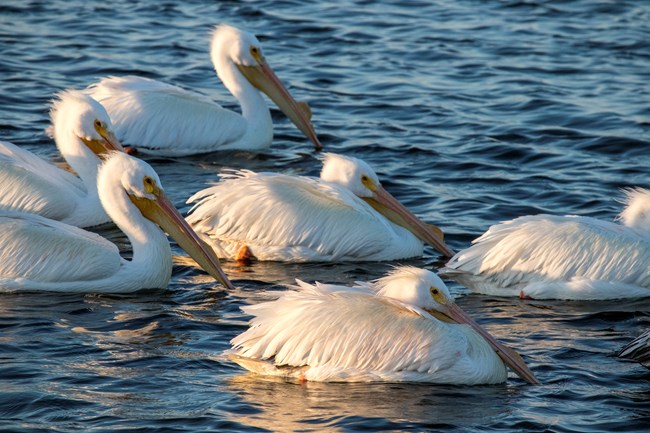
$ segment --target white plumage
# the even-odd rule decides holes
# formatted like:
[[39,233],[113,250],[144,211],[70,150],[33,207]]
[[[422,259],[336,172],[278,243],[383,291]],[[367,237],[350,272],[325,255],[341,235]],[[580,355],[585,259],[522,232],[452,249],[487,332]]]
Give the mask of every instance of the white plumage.
[[311,114],[306,104],[296,102],[277,77],[264,58],[259,41],[254,35],[227,25],[219,25],[213,32],[211,47],[211,58],[217,74],[225,86],[240,102],[242,114],[227,110],[204,95],[150,79],[133,76],[105,78],[89,87],[87,92],[105,106],[115,126],[117,136],[125,143],[134,145],[143,153],[165,156],[182,156],[231,149],[258,150],[268,148],[273,138],[273,126],[269,109],[260,92],[265,92],[313,143],[318,150],[322,147],[310,122]]
[[[449,256],[453,254],[444,243],[439,229],[435,232],[421,222],[384,190],[373,170],[363,160],[326,153],[321,178],[243,171],[228,175],[218,185],[201,190],[189,199],[188,203],[196,203],[187,219],[193,227],[215,250],[220,257],[236,259],[244,248],[257,259],[299,262],[313,261],[390,260],[423,255],[423,238]],[[387,219],[380,211],[398,223]]]
[[172,266],[170,245],[165,234],[152,219],[163,227],[210,273],[229,287],[229,283],[219,268],[218,260],[210,250],[203,247],[191,230],[163,193],[158,176],[148,164],[120,152],[114,152],[99,170],[98,184],[101,200],[112,220],[128,237],[133,249],[133,258],[129,261],[121,258],[117,247],[102,237],[79,228],[33,214],[9,211],[0,212],[0,291],[39,290],[70,292],[129,292],[144,288],[165,288],[169,282]]
[[[233,349],[227,353],[235,362],[256,373],[302,380],[364,382],[368,381],[425,382],[472,385],[504,382],[507,376],[504,364],[491,346],[490,342],[477,332],[478,326],[457,307],[443,282],[432,272],[410,267],[400,267],[372,284],[360,284],[354,287],[318,284],[312,285],[299,281],[295,291],[287,291],[277,300],[243,308],[244,312],[253,316],[249,329],[232,340]],[[536,379],[517,355],[516,370],[534,384]],[[460,318],[471,326],[454,323]]]
[[102,106],[91,98],[77,91],[67,91],[60,93],[51,110],[54,138],[60,153],[73,170],[80,176],[78,177],[45,161],[34,154],[11,143],[0,141],[0,210],[10,210],[34,213],[80,227],[88,227],[109,222],[108,216],[101,205],[97,191],[96,180],[100,159],[95,153],[108,149],[119,150],[122,146],[112,137],[110,120]]
[[650,191],[640,188],[627,191],[627,206],[619,217],[623,225],[587,217],[542,215],[522,217],[490,227],[488,231],[473,242],[471,247],[456,254],[441,272],[445,276],[453,279],[477,292],[505,296],[519,296],[540,299],[574,299],[591,300],[641,297],[650,295]]

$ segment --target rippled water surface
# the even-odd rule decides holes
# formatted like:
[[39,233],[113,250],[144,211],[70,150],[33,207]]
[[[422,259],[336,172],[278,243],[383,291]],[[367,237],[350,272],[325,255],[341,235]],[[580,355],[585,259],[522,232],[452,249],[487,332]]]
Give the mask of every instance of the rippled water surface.
[[[24,146],[48,159],[61,161],[47,134],[49,101],[58,90],[83,87],[106,75],[138,74],[199,90],[236,110],[237,105],[215,76],[208,57],[209,34],[213,25],[224,21],[254,31],[263,43],[268,61],[297,98],[311,103],[316,128],[327,150],[363,157],[375,168],[387,188],[424,219],[441,224],[453,249],[461,249],[493,223],[529,213],[582,214],[610,220],[620,211],[620,187],[650,185],[650,3],[642,1],[318,1],[111,1],[0,1],[0,138]],[[514,376],[502,386],[464,387],[399,384],[295,384],[255,377],[219,356],[232,338],[246,328],[247,319],[239,307],[272,298],[295,278],[344,283],[375,278],[390,268],[388,263],[317,265],[256,264],[242,268],[224,266],[239,289],[228,294],[201,272],[178,262],[169,289],[117,296],[24,293],[0,296],[0,430],[5,431],[360,431],[643,431],[650,423],[650,373],[639,365],[618,360],[611,354],[650,325],[650,300],[594,303],[525,301],[472,295],[456,284],[449,283],[461,306],[499,337],[519,349],[544,385],[528,386]],[[186,212],[185,200],[228,167],[318,175],[320,164],[306,139],[274,107],[275,137],[272,149],[262,154],[235,152],[180,159],[149,159],[177,206]],[[406,263],[433,268],[443,263],[430,249],[424,258]],[[121,233],[110,231],[104,234],[123,244]]]

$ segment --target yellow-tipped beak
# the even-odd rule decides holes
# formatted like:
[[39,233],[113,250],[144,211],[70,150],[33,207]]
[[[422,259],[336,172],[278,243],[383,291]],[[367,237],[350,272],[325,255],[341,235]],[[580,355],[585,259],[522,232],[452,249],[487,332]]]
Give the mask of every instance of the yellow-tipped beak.
[[506,365],[512,369],[515,373],[527,382],[531,384],[537,384],[541,383],[536,378],[531,370],[527,366],[519,354],[511,348],[499,342],[483,328],[466,314],[463,310],[454,303],[443,305],[446,309],[445,314],[456,323],[467,324],[480,335],[484,338]]
[[234,289],[234,287],[220,267],[218,258],[212,249],[201,240],[162,191],[159,191],[155,200],[130,196],[131,201],[137,206],[145,217],[156,223],[184,249],[203,269],[220,282],[228,289]]
[[430,225],[423,222],[413,214],[404,206],[381,186],[375,186],[373,189],[373,197],[369,198],[364,198],[365,201],[391,221],[408,229],[416,236],[433,247],[447,257],[452,257],[455,253],[445,244],[442,230],[435,226]]
[[236,65],[242,73],[254,86],[267,95],[296,126],[300,130],[313,142],[316,150],[321,150],[323,147],[319,140],[311,123],[311,112],[308,106],[303,102],[297,102],[285,87],[268,64],[263,57],[257,57],[258,65],[252,66]]

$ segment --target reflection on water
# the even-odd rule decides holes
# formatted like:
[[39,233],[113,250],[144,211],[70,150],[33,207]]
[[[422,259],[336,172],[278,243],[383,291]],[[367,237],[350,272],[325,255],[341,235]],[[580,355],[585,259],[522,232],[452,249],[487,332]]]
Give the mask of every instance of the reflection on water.
[[[69,87],[80,89],[104,76],[136,74],[199,90],[237,111],[236,103],[219,82],[210,64],[208,43],[211,26],[224,21],[255,31],[290,92],[311,105],[313,121],[326,150],[361,157],[375,168],[385,187],[420,217],[441,226],[452,249],[460,250],[494,223],[534,213],[577,214],[612,220],[620,209],[618,189],[627,186],[649,186],[650,146],[648,75],[650,68],[650,3],[625,0],[609,2],[587,0],[503,2],[478,1],[304,2],[274,0],[205,2],[118,1],[110,5],[94,0],[55,0],[0,3],[0,140],[9,140],[49,160],[62,161],[46,134],[48,104],[54,93]],[[248,324],[241,307],[274,298],[296,279],[345,284],[377,278],[390,269],[391,263],[336,264],[222,263],[237,288],[229,293],[191,263],[176,257],[170,288],[124,295],[0,294],[0,431],[181,431],[389,431],[645,431],[650,420],[647,368],[612,356],[619,348],[650,327],[650,301],[579,303],[476,296],[454,283],[449,285],[460,306],[492,333],[520,352],[544,385],[528,386],[512,375],[504,386],[464,388],[398,384],[293,384],[253,377],[219,356]],[[183,158],[148,158],[174,204],[185,214],[187,198],[217,180],[223,167],[317,176],[321,167],[319,156],[277,108],[271,108],[276,132],[272,149],[260,154],[234,151]],[[97,228],[128,256],[131,250],[122,233],[110,226]],[[424,258],[401,263],[433,269],[442,264],[429,249]],[[174,255],[185,254],[174,244]]]
[[378,419],[378,426],[387,423],[407,423],[413,422],[421,424],[465,426],[479,423],[483,420],[498,417],[509,411],[512,400],[517,398],[517,390],[502,386],[452,387],[427,385],[370,383],[366,384],[309,382],[305,383],[288,383],[282,380],[257,376],[249,373],[245,373],[226,380],[226,390],[237,396],[244,408],[237,406],[237,410],[229,415],[239,422],[248,426],[268,429],[272,431],[300,431],[316,424],[344,432],[340,420],[356,418],[365,423]]

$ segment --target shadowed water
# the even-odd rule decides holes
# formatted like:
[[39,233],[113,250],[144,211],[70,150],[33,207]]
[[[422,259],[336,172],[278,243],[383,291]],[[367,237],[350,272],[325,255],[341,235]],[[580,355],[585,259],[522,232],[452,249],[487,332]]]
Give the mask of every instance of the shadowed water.
[[[57,90],[82,88],[106,75],[138,74],[201,91],[233,110],[238,106],[217,79],[209,62],[208,45],[211,26],[225,21],[258,34],[270,64],[297,99],[310,103],[315,126],[326,150],[362,157],[376,169],[385,187],[423,219],[440,224],[452,249],[459,250],[496,222],[532,213],[577,214],[612,220],[620,210],[621,187],[650,185],[650,4],[640,1],[328,1],[142,1],[110,1],[0,1],[0,138],[25,147],[50,160],[61,161],[45,129],[49,125],[48,104]],[[475,295],[454,283],[449,284],[461,307],[523,355],[543,385],[529,386],[513,376],[500,386],[462,387],[406,384],[298,384],[254,377],[220,356],[231,338],[244,330],[248,319],[239,307],[273,298],[296,278],[342,283],[377,278],[395,263],[285,265],[273,263],[223,267],[239,288],[228,294],[203,273],[179,260],[169,289],[124,295],[6,294],[0,296],[0,430],[17,432],[202,431],[538,431],[579,432],[644,431],[650,421],[650,372],[639,365],[616,359],[612,353],[650,326],[650,300],[597,302],[524,301]],[[231,152],[179,159],[149,158],[175,204],[186,213],[185,199],[217,178],[222,167],[317,175],[321,165],[310,144],[274,106],[275,137],[272,149],[261,154]],[[430,268],[444,264],[431,249],[424,258],[401,262]],[[129,252],[121,233],[109,229],[105,234]]]

